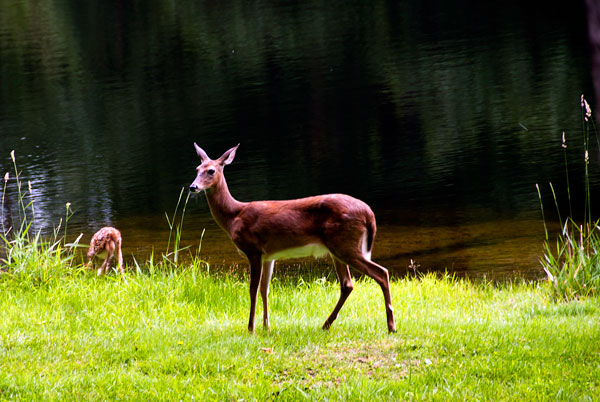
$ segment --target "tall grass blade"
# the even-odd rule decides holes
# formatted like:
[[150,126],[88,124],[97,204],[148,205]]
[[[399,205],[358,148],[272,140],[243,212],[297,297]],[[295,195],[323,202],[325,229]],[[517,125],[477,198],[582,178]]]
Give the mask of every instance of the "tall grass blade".
[[[562,226],[562,231],[556,238],[556,252],[551,248],[544,214],[541,193],[537,185],[538,192],[546,236],[546,240],[544,244],[544,254],[540,261],[548,280],[550,292],[554,298],[566,301],[597,295],[600,291],[600,258],[598,254],[600,247],[600,230],[599,221],[593,222],[590,182],[589,159],[590,131],[593,127],[599,146],[600,141],[591,116],[591,109],[582,94],[581,100],[582,114],[582,132],[584,151],[584,191],[585,197],[584,204],[583,223],[578,223],[574,220],[571,209],[568,162],[565,150],[564,154],[570,215],[563,223],[560,216],[560,212],[554,187],[549,183]],[[563,132],[563,149],[567,150],[565,137]]]

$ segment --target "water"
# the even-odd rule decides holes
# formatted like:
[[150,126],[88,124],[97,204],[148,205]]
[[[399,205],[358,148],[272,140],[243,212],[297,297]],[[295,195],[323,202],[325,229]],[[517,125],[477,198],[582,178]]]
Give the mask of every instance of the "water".
[[[26,1],[0,0],[0,169],[13,172],[9,152],[15,150],[24,181],[30,180],[35,194],[36,224],[48,230],[65,215],[65,203],[70,202],[75,213],[69,222],[70,233],[85,232],[84,240],[102,225],[115,225],[123,231],[126,256],[164,251],[169,234],[164,211],[172,214],[181,190],[192,182],[198,161],[192,145],[196,141],[213,157],[241,142],[235,162],[225,170],[233,196],[241,200],[292,198],[331,192],[349,193],[369,203],[377,214],[379,229],[373,258],[397,272],[405,272],[411,260],[423,270],[441,269],[495,277],[515,273],[537,277],[544,234],[535,183],[542,185],[546,206],[553,206],[548,181],[558,189],[561,207],[567,204],[561,132],[566,131],[575,211],[579,210],[583,163],[580,94],[594,102],[584,6],[509,2],[496,5],[470,1],[442,2],[242,2],[111,2]],[[196,249],[203,230],[202,254],[216,265],[245,262],[212,221],[203,197],[191,199],[186,212],[182,242]],[[598,187],[597,156],[592,153],[592,191]],[[12,180],[5,191],[14,199],[17,187]]]

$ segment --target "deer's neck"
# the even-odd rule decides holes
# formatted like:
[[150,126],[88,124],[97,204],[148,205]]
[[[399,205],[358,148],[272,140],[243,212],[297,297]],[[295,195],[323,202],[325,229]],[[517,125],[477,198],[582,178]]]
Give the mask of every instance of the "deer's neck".
[[231,223],[241,210],[244,204],[234,199],[230,193],[224,177],[219,183],[213,187],[205,190],[205,192],[211,213],[217,224],[229,233]]

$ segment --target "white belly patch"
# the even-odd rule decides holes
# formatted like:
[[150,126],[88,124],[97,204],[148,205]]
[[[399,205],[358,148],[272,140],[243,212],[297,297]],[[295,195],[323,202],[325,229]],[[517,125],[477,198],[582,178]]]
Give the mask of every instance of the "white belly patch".
[[266,256],[263,258],[266,260],[275,260],[297,258],[313,256],[314,257],[322,257],[329,254],[329,250],[321,244],[307,244],[309,245],[282,250]]

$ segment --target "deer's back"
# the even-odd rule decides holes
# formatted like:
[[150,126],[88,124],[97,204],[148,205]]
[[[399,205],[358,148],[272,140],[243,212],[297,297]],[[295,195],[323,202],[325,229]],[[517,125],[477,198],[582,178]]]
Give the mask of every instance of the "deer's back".
[[353,197],[343,194],[329,194],[292,200],[278,201],[255,201],[247,204],[234,220],[230,229],[230,234],[233,241],[243,250],[244,243],[261,244],[261,251],[266,253],[323,243],[323,239],[342,233],[358,233],[362,234],[374,219],[373,213],[367,204]]

